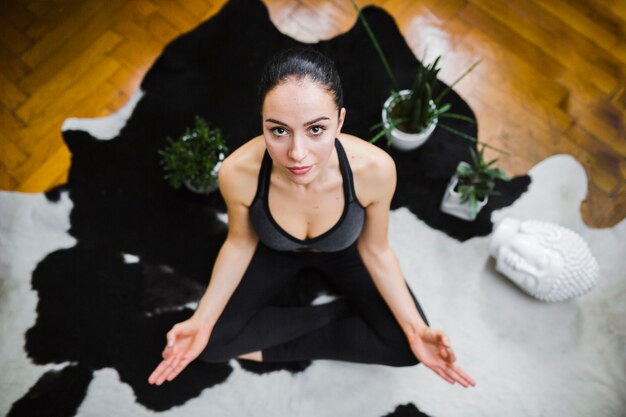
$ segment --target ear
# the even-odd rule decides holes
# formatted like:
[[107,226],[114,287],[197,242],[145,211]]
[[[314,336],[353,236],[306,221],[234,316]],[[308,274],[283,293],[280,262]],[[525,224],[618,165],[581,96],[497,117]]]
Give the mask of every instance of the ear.
[[346,110],[343,106],[339,112],[338,125],[337,129],[336,134],[339,134],[341,131],[341,129],[345,120]]

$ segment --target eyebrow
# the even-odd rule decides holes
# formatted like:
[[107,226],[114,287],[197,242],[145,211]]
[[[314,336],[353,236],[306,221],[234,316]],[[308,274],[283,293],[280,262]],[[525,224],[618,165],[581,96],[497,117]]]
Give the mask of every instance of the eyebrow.
[[[322,120],[329,120],[331,119],[325,116],[323,116],[310,121],[305,123],[303,126],[307,126],[313,124]],[[288,127],[288,125],[280,121],[270,118],[269,118],[264,121],[269,122],[270,122],[287,127]]]

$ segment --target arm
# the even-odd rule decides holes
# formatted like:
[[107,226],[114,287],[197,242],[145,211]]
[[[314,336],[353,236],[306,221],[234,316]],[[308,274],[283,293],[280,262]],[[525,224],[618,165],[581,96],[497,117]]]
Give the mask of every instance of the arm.
[[397,259],[388,241],[388,224],[390,205],[396,185],[396,176],[395,165],[390,156],[386,155],[375,163],[379,165],[376,169],[368,171],[376,174],[367,182],[373,197],[371,203],[367,205],[365,226],[357,244],[359,253],[379,292],[388,305],[409,340],[428,327],[421,317],[407,288]]
[[227,206],[229,223],[228,235],[217,256],[213,269],[210,282],[193,315],[188,319],[173,326],[167,334],[167,345],[163,352],[163,359],[148,379],[149,383],[160,385],[166,380],[171,381],[206,348],[213,328],[230,298],[239,284],[249,264],[258,243],[258,238],[249,221],[247,207],[244,203],[246,191],[241,184],[241,179],[234,173],[238,170],[232,166],[232,160],[226,159],[222,165],[219,175],[219,186]]
[[228,216],[228,235],[217,256],[208,286],[198,305],[193,317],[199,319],[212,328],[220,316],[230,298],[239,284],[254,253],[258,242],[258,238],[249,221],[248,210],[238,194],[237,179],[229,164],[223,164],[220,170],[219,179],[219,186],[227,206]]
[[395,164],[389,155],[385,153],[376,155],[373,168],[366,170],[370,177],[364,179],[368,187],[368,195],[365,226],[357,244],[358,251],[375,285],[403,330],[416,357],[424,364],[451,384],[458,382],[465,387],[475,384],[474,380],[455,364],[456,357],[450,346],[449,339],[442,331],[431,329],[422,319],[407,287],[397,259],[390,246],[387,237],[389,212],[391,201],[396,185],[396,175]]

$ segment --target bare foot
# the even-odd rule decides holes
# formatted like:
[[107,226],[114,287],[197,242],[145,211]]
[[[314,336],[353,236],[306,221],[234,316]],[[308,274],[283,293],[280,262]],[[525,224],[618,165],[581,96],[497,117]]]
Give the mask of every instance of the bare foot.
[[262,351],[256,351],[238,356],[238,358],[243,359],[251,360],[259,362],[262,362]]

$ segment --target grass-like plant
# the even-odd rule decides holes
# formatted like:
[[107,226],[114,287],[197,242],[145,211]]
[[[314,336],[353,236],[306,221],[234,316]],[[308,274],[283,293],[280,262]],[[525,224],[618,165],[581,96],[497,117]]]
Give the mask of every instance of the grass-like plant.
[[472,219],[476,217],[477,211],[477,203],[490,195],[500,195],[500,193],[494,190],[496,178],[506,181],[510,181],[509,177],[500,169],[492,166],[499,159],[497,158],[485,163],[484,156],[484,151],[486,144],[482,143],[482,147],[478,154],[471,146],[470,149],[471,163],[459,164],[457,168],[458,181],[454,190],[461,194],[460,203],[465,203],[469,204]]
[[[434,91],[438,82],[437,76],[440,70],[439,63],[442,56],[438,56],[431,64],[424,66],[420,61],[416,76],[410,89],[411,93],[406,100],[401,99],[396,91],[391,91],[395,98],[389,111],[391,125],[407,133],[418,133],[424,131],[434,122],[442,118],[451,118],[460,119],[472,123],[476,123],[472,117],[450,112],[451,103],[442,103],[442,99],[451,91],[453,87],[478,65],[479,61],[475,63],[450,85],[443,90],[438,96],[433,97]],[[467,137],[475,143],[476,139],[468,135],[461,134],[461,136]],[[457,134],[462,133],[452,129],[453,133]],[[444,130],[447,125],[439,124]]]
[[185,133],[175,140],[167,136],[168,146],[157,151],[161,157],[160,163],[165,171],[164,178],[172,187],[178,189],[182,184],[186,184],[190,188],[204,192],[217,186],[217,173],[221,162],[225,157],[228,151],[224,138],[219,128],[212,128],[201,116],[195,116],[195,127],[185,129]]
[[[477,67],[481,60],[475,62],[455,80],[433,99],[433,95],[438,81],[437,76],[440,70],[440,55],[430,64],[423,66],[424,57],[419,63],[416,75],[410,89],[411,93],[407,100],[399,95],[400,89],[395,77],[380,45],[355,0],[351,0],[353,6],[357,12],[360,20],[364,26],[392,84],[392,104],[388,110],[389,120],[388,126],[382,122],[373,126],[370,130],[381,129],[369,142],[373,143],[395,128],[408,133],[418,133],[428,128],[428,126],[436,120],[441,128],[475,143],[479,143],[477,138],[441,123],[440,119],[447,118],[461,120],[475,124],[476,122],[474,118],[459,114],[450,112],[451,104],[441,102],[445,96],[466,76]],[[504,154],[509,153],[485,143],[486,146]],[[387,145],[390,146],[392,140],[388,140]]]

